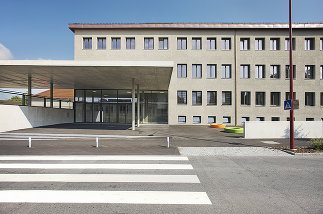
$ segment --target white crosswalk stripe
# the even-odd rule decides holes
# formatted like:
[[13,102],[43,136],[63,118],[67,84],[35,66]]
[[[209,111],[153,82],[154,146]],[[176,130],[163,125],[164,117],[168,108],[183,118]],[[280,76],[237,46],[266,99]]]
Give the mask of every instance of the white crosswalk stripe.
[[[11,186],[0,191],[0,203],[88,203],[145,204],[183,204],[206,205],[212,204],[205,191],[190,191],[190,185],[195,185],[193,189],[199,187],[200,181],[197,175],[192,174],[194,170],[187,157],[179,156],[158,156],[128,155],[115,156],[99,155],[95,156],[91,155],[48,156],[44,155],[39,156],[34,155],[30,156],[0,156],[0,184],[11,183]],[[64,189],[29,189],[27,188],[19,189],[19,185],[35,184],[36,185],[42,182],[57,183],[85,183],[90,184],[95,187],[101,183],[114,183],[125,189],[125,191],[112,191],[108,187],[101,189],[99,185],[99,190],[85,189],[76,185],[72,188]],[[151,186],[148,188],[138,185],[144,183]],[[177,188],[180,184],[185,190]],[[26,172],[27,169],[28,173],[18,173],[21,171]],[[150,191],[155,188],[157,188],[156,191]],[[48,163],[48,161],[54,162],[56,163]],[[127,182],[127,186],[122,184]],[[109,163],[112,161],[118,163]],[[114,173],[118,170],[118,174]],[[167,184],[171,186],[164,186]]]

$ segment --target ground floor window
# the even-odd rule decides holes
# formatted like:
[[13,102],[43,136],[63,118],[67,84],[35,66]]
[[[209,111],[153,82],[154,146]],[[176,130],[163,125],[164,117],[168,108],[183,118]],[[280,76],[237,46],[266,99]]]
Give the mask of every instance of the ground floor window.
[[216,116],[208,116],[208,123],[216,123]]
[[223,116],[223,123],[231,123],[231,117],[229,116]]
[[197,124],[201,123],[201,116],[193,116],[193,123]]
[[186,123],[186,116],[178,116],[178,122],[181,123]]

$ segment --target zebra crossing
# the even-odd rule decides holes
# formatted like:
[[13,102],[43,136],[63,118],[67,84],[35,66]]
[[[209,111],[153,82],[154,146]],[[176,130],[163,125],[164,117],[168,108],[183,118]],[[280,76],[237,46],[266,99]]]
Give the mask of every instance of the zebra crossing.
[[[212,204],[206,192],[202,188],[200,181],[187,157],[179,156],[147,156],[132,155],[114,156],[98,155],[94,156],[90,155],[47,156],[43,155],[17,156],[0,156],[0,187],[6,185],[6,188],[0,188],[0,203],[91,203],[114,204],[151,204],[210,205]],[[107,187],[111,184],[117,184],[121,187],[122,191],[117,191],[106,188],[101,188],[105,183]],[[59,188],[41,188],[43,183],[60,184]],[[86,184],[99,187],[87,189],[85,185],[78,185],[74,186],[71,184]],[[64,189],[64,184],[69,184],[73,186],[65,189]],[[29,184],[33,187],[28,189]]]

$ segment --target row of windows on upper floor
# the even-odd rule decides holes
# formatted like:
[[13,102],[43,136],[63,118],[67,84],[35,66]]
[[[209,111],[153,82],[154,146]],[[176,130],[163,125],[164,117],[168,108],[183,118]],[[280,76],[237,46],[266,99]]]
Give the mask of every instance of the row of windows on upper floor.
[[[281,106],[281,92],[270,92],[270,106]],[[265,99],[266,101],[266,92],[255,92],[255,106],[265,106],[266,104]],[[241,100],[240,104],[244,106],[251,106],[251,92],[247,91],[241,91],[241,97],[240,95]],[[202,91],[192,91],[192,105],[196,106],[197,105],[202,105]],[[206,98],[207,105],[217,105],[217,91],[207,91],[207,100]],[[232,91],[222,91],[222,105],[232,105]],[[315,92],[305,92],[305,106],[315,106]],[[187,91],[183,90],[179,90],[177,93],[177,104],[187,104]],[[320,106],[323,106],[323,91],[320,94]],[[285,96],[285,100],[290,99],[290,93],[286,91]],[[293,99],[296,100],[296,91],[293,94]]]
[[[177,50],[187,50],[187,37],[177,37]],[[315,38],[305,38],[304,43],[304,50],[315,50]],[[169,41],[168,37],[158,37],[159,45],[159,50],[167,50],[169,47]],[[281,45],[280,38],[270,38],[270,50],[281,50]],[[217,39],[213,37],[211,38],[207,38],[206,47],[207,50],[217,50]],[[232,50],[231,38],[221,38],[221,50]],[[148,37],[144,39],[144,49],[149,50],[154,50],[154,37]],[[192,50],[202,50],[202,38],[192,38]],[[240,38],[240,50],[250,50],[250,38]],[[255,50],[265,50],[265,38],[255,38]],[[111,49],[121,49],[121,39],[119,36],[111,39]],[[106,49],[107,45],[106,38],[104,37],[97,37],[97,49]],[[92,49],[92,37],[83,37],[83,49]],[[135,38],[126,38],[126,49],[135,49]],[[289,50],[290,45],[289,38],[285,38],[285,50]],[[293,38],[293,50],[296,50],[296,40],[297,39]],[[320,50],[323,50],[323,37],[320,40]]]
[[[281,65],[270,65],[270,75],[269,75],[271,79],[280,79],[281,75]],[[266,72],[265,65],[255,65],[255,79],[266,79]],[[208,79],[213,79],[217,78],[217,64],[207,64],[207,71],[206,75]],[[315,65],[305,65],[305,69],[304,73],[305,79],[315,79]],[[220,77],[223,79],[228,79],[232,78],[232,70],[230,65],[223,64],[221,67],[222,76]],[[250,71],[250,65],[240,65],[240,79],[250,79],[251,76]],[[196,79],[202,78],[202,64],[192,64],[192,78],[198,78]],[[187,78],[187,64],[177,64],[177,78]],[[286,79],[290,79],[290,66],[286,64],[285,69],[285,75]],[[323,65],[321,65],[320,70],[319,79],[323,80]],[[293,79],[296,79],[296,65],[293,65]]]

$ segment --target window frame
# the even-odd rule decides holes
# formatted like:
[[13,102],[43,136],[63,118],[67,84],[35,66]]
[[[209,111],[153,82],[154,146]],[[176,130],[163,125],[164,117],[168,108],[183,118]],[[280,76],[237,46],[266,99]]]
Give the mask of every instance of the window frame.
[[[201,116],[193,116],[193,124],[201,124]],[[198,120],[199,121],[195,121],[196,117]]]
[[192,40],[192,50],[202,50],[202,38],[200,37],[193,37]]
[[[98,37],[97,40],[97,50],[106,50],[106,37]],[[102,45],[102,48],[100,48],[100,45]],[[102,40],[104,42],[99,42]]]
[[280,79],[280,75],[281,77],[280,73],[282,72],[280,72],[281,68],[280,70],[280,65],[270,65],[270,79]]
[[[222,91],[222,106],[228,106],[232,105],[232,91]],[[226,101],[230,100],[229,101],[229,102]]]
[[270,95],[270,105],[273,106],[277,107],[281,106],[281,93],[279,92],[271,92]]
[[154,50],[154,38],[152,37],[145,37],[144,40],[144,50]]
[[192,105],[195,106],[201,106],[202,104],[202,91],[192,91]]
[[304,41],[304,50],[306,51],[315,50],[315,38],[313,37],[309,38],[305,38]]
[[[255,50],[257,51],[261,51],[265,50],[265,38],[256,38],[255,41]],[[261,46],[259,45],[260,43],[261,40]]]
[[[216,123],[216,116],[208,116],[208,120],[208,124],[215,123]],[[209,119],[212,118],[213,118],[213,121],[211,123]]]
[[83,37],[83,50],[92,50],[92,37]]
[[[262,106],[262,107],[266,106],[266,92],[255,92],[255,106]],[[260,95],[264,95],[260,97],[259,97]]]
[[231,38],[221,38],[221,50],[224,51],[230,51],[232,47],[231,42]]
[[[305,92],[305,106],[315,106],[315,92]],[[310,95],[312,96],[309,96]]]
[[[207,91],[207,105],[210,106],[216,106],[217,104],[217,91]],[[215,100],[212,102],[210,101]]]
[[201,79],[202,77],[202,64],[192,64],[192,79]]
[[[111,49],[114,50],[120,50],[121,48],[121,38],[119,37],[112,37],[111,40]],[[115,49],[114,47],[115,44]]]
[[[231,122],[231,116],[223,116],[222,119],[222,123],[225,124],[230,124]],[[226,119],[229,121],[227,122],[223,121]]]
[[[285,65],[285,79],[290,79],[290,73],[289,69],[290,65]],[[296,65],[293,65],[293,80],[296,80]]]
[[207,79],[216,79],[217,77],[217,65],[215,64],[207,64]]
[[[315,65],[305,65],[305,80],[315,80]],[[309,72],[311,73],[308,73]]]
[[280,38],[270,38],[270,50],[273,51],[279,51],[280,49]]
[[[221,79],[231,79],[232,77],[232,73],[231,64],[222,64],[221,69],[222,74]],[[229,77],[227,77],[227,74],[229,74]],[[228,69],[230,70],[227,70]]]
[[178,90],[177,93],[177,104],[180,105],[187,105],[187,91],[185,90]]
[[[187,78],[187,64],[177,64],[177,78]],[[185,72],[185,76],[183,76],[183,73]],[[183,69],[185,66],[185,70],[184,72]],[[180,74],[182,75],[179,75]]]
[[135,41],[135,37],[127,37],[126,40],[126,49],[129,50],[135,50],[136,48]]
[[[159,41],[158,39],[159,43],[159,50],[168,50],[168,45],[169,45],[168,41],[168,37],[159,37]],[[161,43],[162,45],[163,48],[161,48]],[[165,45],[166,43],[166,47],[165,49]]]
[[[255,79],[264,79],[266,78],[266,74],[265,65],[255,65]],[[260,72],[263,72],[262,73],[261,77],[259,77]],[[261,71],[259,71],[260,66],[262,68]]]
[[240,65],[240,79],[250,79],[250,65]]
[[241,91],[240,96],[241,94],[240,99],[241,97],[241,103],[240,101],[241,106],[250,106],[251,104],[251,92],[249,91]]
[[[208,39],[207,37],[207,50],[216,50],[217,46],[216,42],[216,38],[209,37]],[[212,48],[212,41],[214,41],[213,44],[214,44],[214,48]]]
[[250,38],[240,38],[240,51],[246,51],[250,50]]
[[[178,116],[178,123],[183,124],[187,123],[186,122],[186,116]],[[180,118],[183,118],[184,120],[185,121],[180,121]]]
[[[187,37],[178,37],[177,40],[177,50],[187,50]],[[185,43],[185,48],[183,48],[183,47]]]
[[[289,38],[285,38],[285,51],[289,51],[290,49],[289,50],[290,45]],[[291,50],[296,50],[296,38],[292,38],[293,45],[293,49]]]

